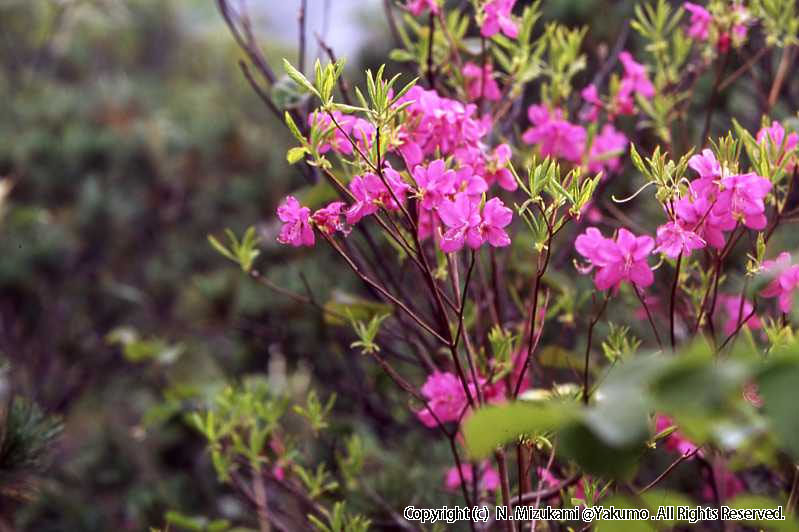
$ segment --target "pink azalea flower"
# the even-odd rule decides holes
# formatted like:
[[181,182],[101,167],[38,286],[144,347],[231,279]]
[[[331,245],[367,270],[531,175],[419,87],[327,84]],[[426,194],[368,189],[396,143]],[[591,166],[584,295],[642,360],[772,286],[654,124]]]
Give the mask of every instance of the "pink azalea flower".
[[611,124],[607,123],[603,127],[600,133],[595,137],[591,146],[588,165],[589,171],[594,172],[598,172],[604,169],[610,171],[615,171],[621,166],[620,155],[626,151],[629,142],[626,136],[620,132]]
[[691,14],[690,25],[688,31],[688,36],[696,40],[701,41],[707,40],[709,33],[709,27],[713,19],[711,13],[701,6],[690,2],[684,2],[683,7]]
[[[436,372],[429,375],[421,390],[422,395],[428,400],[428,406],[417,412],[418,419],[427,427],[436,427],[436,416],[441,423],[459,420],[467,405],[467,399],[462,384],[454,374],[447,372]],[[430,411],[431,409],[435,414],[435,418]]]
[[596,287],[600,290],[606,290],[612,288],[616,290],[623,281],[628,281],[641,288],[645,288],[651,285],[654,279],[653,273],[646,260],[654,247],[654,240],[648,236],[637,237],[632,233],[624,228],[620,229],[615,241],[611,239],[603,237],[599,230],[593,227],[589,227],[584,234],[577,237],[575,244],[576,250],[588,260],[592,266],[599,270],[594,279]]
[[480,238],[481,243],[487,241],[492,247],[504,247],[510,245],[511,240],[504,228],[510,224],[512,219],[512,210],[506,207],[500,198],[492,198],[485,203],[482,214],[482,218],[477,228]]
[[581,118],[590,122],[596,122],[599,117],[599,113],[603,106],[601,99],[599,98],[598,91],[595,85],[592,83],[585,87],[581,92],[581,96],[586,103],[590,106],[586,112],[580,116]]
[[[771,126],[762,128],[758,132],[756,138],[759,144],[768,143],[773,146],[775,151],[779,152],[779,158],[777,162],[781,163],[784,157],[788,154],[792,154],[799,143],[799,134],[792,132],[786,136],[785,130],[779,122],[773,121]],[[796,163],[792,160],[784,166],[787,172],[792,172]]]
[[301,206],[295,197],[291,196],[287,196],[284,201],[277,209],[277,216],[283,224],[276,240],[282,244],[288,244],[296,247],[303,246],[314,246],[315,239],[310,222],[310,208]]
[[463,75],[466,82],[466,89],[468,97],[471,101],[478,100],[481,96],[488,101],[498,101],[501,97],[501,91],[496,81],[493,77],[493,68],[491,63],[486,63],[484,69],[472,62],[467,62],[463,68]]
[[333,117],[340,127],[339,129],[328,114],[318,111],[308,115],[309,125],[318,127],[323,130],[331,129],[331,139],[319,147],[319,153],[326,153],[331,149],[345,155],[352,155],[353,151],[352,143],[347,135],[351,136],[362,150],[368,150],[375,135],[375,127],[371,123],[364,119],[344,114],[338,111],[333,111]]
[[430,210],[438,206],[446,195],[452,194],[455,189],[456,172],[447,169],[445,163],[442,159],[436,159],[430,163],[427,167],[421,166],[416,166],[413,170],[412,175],[419,189],[420,203],[424,209]]
[[507,167],[512,155],[510,146],[506,144],[501,144],[495,148],[492,157],[487,159],[487,165],[485,177],[486,181],[489,185],[495,182],[502,188],[509,191],[517,190],[518,184],[512,173]]
[[488,189],[488,184],[483,178],[475,174],[472,166],[464,165],[455,172],[455,193],[462,192],[470,196],[475,200],[479,201],[481,197]]
[[345,234],[349,232],[345,226],[341,219],[345,205],[345,203],[340,201],[330,202],[326,207],[317,210],[311,217],[311,219],[321,231],[329,235],[339,231]]
[[518,35],[518,27],[512,16],[512,10],[516,0],[491,0],[484,7],[485,18],[481,27],[481,34],[485,37],[490,37],[500,32],[500,31],[508,37],[514,40]]
[[533,126],[523,134],[523,141],[529,144],[537,144],[542,155],[561,158],[571,162],[580,162],[585,147],[586,133],[583,127],[573,124],[562,118],[562,113],[559,109],[551,113],[542,105],[533,105],[528,110],[528,116]]
[[634,60],[633,56],[629,52],[625,51],[619,54],[619,58],[623,65],[624,71],[624,75],[621,82],[622,87],[626,86],[626,91],[638,93],[644,98],[651,99],[654,95],[655,91],[654,86],[651,82],[644,66]]
[[[477,117],[478,110],[475,104],[464,104],[455,100],[440,97],[435,90],[425,90],[419,86],[415,86],[399,99],[398,104],[409,104],[405,111],[405,119],[398,134],[398,149],[409,167],[419,164],[427,156],[446,157],[455,154],[458,162],[475,166],[474,153],[480,154],[479,146],[492,127],[491,116]],[[465,154],[469,154],[469,161],[460,158]]]
[[731,216],[714,212],[715,200],[711,201],[705,197],[696,195],[692,198],[691,196],[681,198],[675,202],[675,213],[684,226],[694,232],[709,245],[721,250],[725,245],[724,231],[732,230],[735,226],[735,221]]
[[348,224],[355,224],[364,217],[375,213],[381,205],[390,210],[398,210],[399,206],[395,200],[403,202],[409,186],[401,178],[400,174],[391,168],[386,166],[383,171],[383,176],[392,190],[389,190],[378,175],[370,173],[360,176],[355,176],[350,183],[349,188],[356,201],[346,212],[346,219]]
[[[449,490],[455,490],[460,488],[461,484],[461,475],[466,483],[470,486],[474,478],[474,469],[471,464],[461,464],[460,475],[456,467],[452,467],[448,469],[445,479],[445,487]],[[481,490],[486,491],[496,491],[500,483],[500,479],[497,470],[490,466],[487,460],[480,464],[479,471],[478,485]]]
[[470,248],[477,249],[482,243],[481,234],[478,227],[481,222],[478,203],[474,201],[466,194],[461,193],[456,195],[454,200],[443,200],[436,211],[447,229],[443,234],[440,244],[442,251],[449,253],[456,252],[463,248],[464,244],[468,244]]
[[769,298],[777,297],[780,310],[784,313],[789,313],[793,303],[794,290],[799,286],[799,265],[792,265],[790,253],[783,252],[774,260],[768,260],[763,262],[763,270],[776,276],[766,287],[761,293],[762,296]]
[[762,325],[758,317],[752,313],[754,309],[753,304],[749,301],[744,299],[742,305],[740,296],[728,295],[718,295],[718,301],[724,309],[727,316],[727,320],[724,325],[724,333],[730,335],[734,333],[738,327],[739,320],[742,320],[751,314],[751,316],[746,320],[745,325],[751,330],[761,329]]
[[721,166],[712,151],[708,149],[704,149],[701,153],[693,155],[689,160],[689,166],[697,172],[701,179],[707,179],[712,180],[721,177],[722,173]]
[[420,16],[425,10],[430,9],[433,14],[438,14],[440,8],[437,0],[407,0],[406,4],[406,8],[415,16]]
[[677,257],[681,253],[688,257],[693,250],[704,248],[707,244],[701,237],[694,232],[688,229],[680,221],[670,221],[657,228],[657,237],[656,242],[658,247],[654,251],[663,253],[672,259]]
[[[678,431],[673,432],[663,440],[666,448],[671,451],[676,451],[683,455],[691,454],[698,448],[695,444],[686,438]],[[676,424],[668,417],[663,415],[657,415],[655,428],[656,434]],[[701,450],[697,454],[702,457]]]
[[764,200],[773,185],[767,180],[754,173],[730,176],[722,179],[721,184],[723,188],[716,208],[728,208],[731,215],[751,229],[761,230],[765,228],[767,224]]

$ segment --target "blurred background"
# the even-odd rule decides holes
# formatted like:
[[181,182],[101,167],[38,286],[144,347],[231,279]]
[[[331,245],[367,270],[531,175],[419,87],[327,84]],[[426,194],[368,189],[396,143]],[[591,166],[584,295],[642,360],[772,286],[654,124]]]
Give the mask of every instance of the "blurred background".
[[[263,241],[257,268],[276,284],[324,302],[351,297],[358,289],[352,275],[321,246],[310,253],[276,245],[275,207],[286,193],[307,185],[300,171],[285,161],[290,136],[249,87],[236,64],[241,56],[212,0],[1,0],[0,7],[0,356],[3,360],[4,434],[12,424],[24,428],[18,441],[4,437],[0,450],[0,525],[2,529],[47,531],[138,530],[164,525],[167,511],[245,521],[251,510],[218,483],[200,435],[186,424],[183,415],[198,398],[247,375],[268,375],[271,383],[302,399],[311,387],[322,397],[337,393],[331,430],[335,441],[308,450],[321,461],[340,452],[336,434],[361,434],[364,442],[369,499],[354,503],[369,508],[402,508],[412,492],[418,500],[448,500],[441,481],[448,453],[446,440],[433,445],[402,397],[374,364],[347,351],[351,336],[310,309],[253,282],[209,246],[206,237],[230,228],[237,234],[255,224]],[[381,0],[308,0],[308,54],[319,54],[316,33],[347,61],[351,76],[385,62],[392,45]],[[299,0],[257,2],[249,1],[256,34],[272,66],[296,57]],[[633,2],[546,1],[546,16],[571,24],[591,24],[587,50],[611,46]]]

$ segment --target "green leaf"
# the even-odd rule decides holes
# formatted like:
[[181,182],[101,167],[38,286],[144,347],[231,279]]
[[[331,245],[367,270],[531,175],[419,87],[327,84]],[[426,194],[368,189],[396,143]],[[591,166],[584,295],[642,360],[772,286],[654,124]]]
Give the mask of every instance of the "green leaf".
[[288,76],[296,83],[307,91],[315,95],[321,99],[321,95],[317,90],[304,75],[291,65],[289,61],[284,58],[283,61],[284,68]]
[[796,412],[796,391],[799,386],[799,360],[796,356],[795,346],[792,352],[774,356],[767,366],[759,375],[757,379],[760,394],[764,402],[763,410],[771,422],[774,430],[782,445],[791,452],[795,459],[799,459],[799,417]]
[[308,153],[308,149],[304,147],[294,147],[289,149],[287,153],[287,160],[290,164],[294,164],[298,162],[303,159],[306,154]]
[[483,407],[479,409],[466,420],[463,430],[469,454],[472,458],[481,458],[489,456],[498,446],[514,440],[520,435],[547,432],[557,429],[572,420],[576,414],[576,404],[555,402],[545,403],[536,403],[516,402],[507,404]]

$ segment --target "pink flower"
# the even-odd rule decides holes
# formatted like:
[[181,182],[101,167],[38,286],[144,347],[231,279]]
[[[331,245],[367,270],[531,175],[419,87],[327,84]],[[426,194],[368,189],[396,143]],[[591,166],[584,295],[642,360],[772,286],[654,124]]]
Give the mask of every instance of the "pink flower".
[[482,243],[481,234],[478,227],[482,221],[479,212],[479,203],[471,199],[467,194],[462,193],[456,195],[454,200],[443,200],[439,206],[437,212],[443,223],[448,229],[443,233],[440,245],[442,250],[447,253],[457,252],[466,244],[476,250]]
[[726,295],[719,295],[718,300],[724,309],[728,319],[725,323],[724,328],[724,333],[731,336],[738,328],[739,321],[749,316],[744,324],[751,330],[760,329],[762,325],[758,317],[753,312],[754,308],[751,302],[744,299],[742,304],[742,299],[740,296]]
[[778,297],[778,306],[783,313],[789,313],[792,306],[794,291],[799,285],[799,265],[792,265],[790,253],[783,252],[774,260],[768,260],[763,262],[763,270],[777,276],[766,287],[760,294],[764,297],[771,298]]
[[596,287],[600,290],[617,289],[622,281],[628,281],[642,288],[650,286],[654,279],[652,271],[648,265],[646,259],[654,247],[654,240],[648,236],[637,237],[632,233],[624,228],[620,229],[615,241],[602,236],[599,230],[593,227],[589,227],[584,234],[577,237],[575,244],[576,250],[590,262],[592,267],[596,267],[598,271],[594,279]]
[[409,186],[402,179],[399,173],[387,166],[383,171],[383,177],[391,188],[390,191],[378,175],[370,173],[360,176],[355,176],[350,183],[349,188],[356,201],[346,212],[346,219],[348,224],[355,224],[364,217],[375,213],[381,205],[389,210],[396,210],[400,208],[395,199],[402,203]]
[[481,34],[485,37],[490,37],[500,32],[504,33],[508,38],[515,39],[518,35],[518,27],[512,16],[512,10],[516,0],[491,0],[484,7],[485,18],[481,27]]
[[761,230],[765,228],[767,223],[764,200],[773,185],[767,180],[754,173],[729,176],[721,180],[722,190],[716,208],[728,208],[731,215],[751,229]]
[[557,109],[550,113],[548,109],[541,105],[533,105],[528,110],[528,116],[533,126],[523,134],[523,141],[529,144],[538,144],[542,156],[558,157],[575,163],[580,161],[585,147],[586,133],[583,127],[573,124],[562,118],[562,111]]
[[688,36],[699,41],[703,41],[707,40],[709,32],[709,27],[713,19],[711,13],[701,6],[690,2],[684,2],[683,6],[687,11],[691,13],[690,25],[688,31]]
[[426,9],[430,9],[433,14],[438,14],[439,10],[438,0],[407,0],[406,4],[406,8],[415,16],[420,16]]
[[[771,126],[762,128],[758,132],[756,138],[759,144],[768,143],[767,147],[773,146],[773,148],[779,155],[777,162],[780,164],[785,156],[794,152],[799,142],[799,135],[794,132],[788,134],[786,139],[785,130],[779,122],[773,121]],[[785,165],[786,171],[792,172],[795,165],[794,160]]]
[[289,244],[296,247],[303,246],[314,246],[315,239],[310,222],[310,208],[301,206],[295,197],[291,196],[287,196],[284,201],[277,209],[277,215],[283,224],[276,240],[282,244]]
[[675,211],[678,218],[682,223],[684,227],[689,228],[710,245],[721,250],[725,244],[724,231],[732,230],[735,226],[735,221],[731,216],[714,212],[715,201],[698,195],[689,196],[678,199],[675,203]]
[[323,144],[319,147],[319,153],[325,153],[331,149],[345,155],[351,155],[353,151],[352,143],[347,135],[351,136],[362,150],[368,150],[375,135],[375,127],[369,122],[361,118],[345,115],[337,110],[332,112],[335,123],[327,113],[317,111],[308,115],[308,125],[315,126],[324,131],[329,129],[332,136],[328,142]]
[[446,168],[445,162],[441,159],[436,159],[430,163],[427,167],[419,166],[414,167],[412,175],[419,189],[418,193],[421,199],[420,204],[425,209],[430,210],[438,206],[446,195],[454,193],[456,176],[455,172]]
[[[664,442],[667,449],[672,451],[676,451],[683,455],[686,455],[694,452],[698,448],[695,444],[683,436],[679,431],[675,431],[665,438]],[[674,425],[673,421],[666,416],[657,414],[655,430],[657,434]],[[702,457],[701,450],[697,454]]]
[[485,203],[482,214],[482,218],[477,228],[481,239],[481,243],[487,241],[492,247],[502,247],[510,245],[511,240],[504,228],[511,223],[512,217],[512,210],[506,207],[500,198],[492,198]]
[[619,54],[619,58],[623,65],[624,71],[624,75],[621,82],[622,90],[628,94],[632,92],[638,93],[645,98],[650,99],[654,96],[655,90],[653,85],[649,79],[646,69],[643,65],[635,61],[632,55],[629,52],[625,51]]
[[447,157],[455,154],[457,162],[477,167],[475,158],[482,155],[480,148],[484,137],[492,130],[491,116],[477,117],[478,110],[476,105],[463,103],[439,96],[435,90],[424,90],[419,86],[415,86],[399,99],[398,104],[408,104],[404,112],[405,116],[398,135],[398,149],[409,168],[420,163],[426,156]]
[[488,189],[488,185],[483,178],[475,174],[474,170],[471,166],[465,165],[455,172],[455,193],[462,192],[472,197],[474,200],[479,201],[481,197]]
[[[460,475],[456,467],[452,467],[448,469],[445,479],[445,487],[449,490],[455,490],[461,487],[461,475],[468,486],[473,482],[474,476],[474,469],[471,464],[461,464]],[[484,491],[495,491],[499,487],[500,481],[499,474],[494,468],[489,465],[488,461],[484,461],[480,465],[478,484],[479,488]]]
[[518,184],[512,173],[508,168],[508,164],[512,154],[510,146],[506,144],[501,144],[494,149],[492,157],[486,159],[487,165],[485,179],[489,185],[497,182],[501,188],[510,191],[517,190]]
[[671,258],[676,258],[681,253],[688,257],[693,250],[704,248],[707,243],[694,232],[684,227],[683,223],[675,221],[671,221],[657,228],[657,248],[653,251],[662,253]]
[[582,119],[590,122],[597,122],[599,115],[599,113],[603,106],[601,99],[599,98],[596,86],[592,83],[585,87],[581,92],[581,96],[586,103],[591,107],[583,114],[581,116]]
[[721,176],[722,172],[720,164],[711,150],[705,149],[699,154],[693,155],[689,160],[689,166],[697,172],[701,179],[715,179]]
[[[416,413],[418,418],[426,427],[436,427],[436,418],[442,423],[459,420],[467,405],[467,399],[462,384],[454,374],[447,372],[436,372],[429,375],[421,390],[422,395],[429,401],[426,407]],[[435,418],[430,411],[435,412]]]
[[626,151],[629,142],[626,136],[620,132],[611,124],[607,123],[603,127],[600,133],[595,137],[591,146],[588,165],[589,171],[594,172],[598,172],[604,169],[611,171],[617,170],[620,166],[620,155]]
[[498,101],[501,97],[501,93],[498,85],[496,81],[493,77],[493,68],[490,63],[486,63],[484,69],[472,62],[467,62],[464,66],[462,71],[466,84],[466,89],[468,97],[471,101],[478,100],[481,96],[487,100],[492,101]]
[[339,231],[347,234],[349,231],[341,219],[345,205],[344,202],[338,201],[329,203],[326,207],[317,210],[311,217],[311,219],[321,231],[329,235]]

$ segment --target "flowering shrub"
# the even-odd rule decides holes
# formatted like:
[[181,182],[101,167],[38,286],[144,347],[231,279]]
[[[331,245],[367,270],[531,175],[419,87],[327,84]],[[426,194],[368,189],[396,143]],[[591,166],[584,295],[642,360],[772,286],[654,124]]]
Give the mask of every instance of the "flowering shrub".
[[[742,504],[757,495],[795,507],[797,492],[791,469],[769,468],[767,485],[746,482],[746,471],[780,460],[799,460],[799,429],[787,398],[799,382],[799,352],[793,344],[793,294],[799,279],[788,252],[774,247],[772,237],[794,219],[798,137],[791,122],[777,120],[775,103],[784,89],[795,36],[792,2],[713,1],[674,8],[663,0],[637,5],[630,25],[647,46],[635,55],[626,48],[626,33],[590,72],[584,42],[589,29],[573,29],[553,20],[542,25],[539,4],[523,7],[512,0],[475,0],[461,10],[435,0],[412,0],[388,9],[403,46],[392,55],[417,67],[420,77],[408,82],[379,68],[352,91],[343,80],[343,62],[315,63],[312,75],[284,60],[285,73],[305,100],[281,113],[297,144],[288,153],[289,163],[308,166],[332,201],[287,196],[277,209],[280,243],[304,248],[325,243],[347,265],[389,315],[355,304],[346,309],[360,346],[407,396],[419,425],[450,441],[452,465],[440,474],[447,489],[458,489],[467,505],[493,501],[537,503],[558,496],[590,505],[601,499],[648,506],[678,465],[690,461],[702,472],[678,496]],[[755,37],[781,49],[781,63],[769,89],[760,127],[746,128],[733,117],[732,130],[711,137],[716,100],[723,89],[746,78],[751,62],[728,74],[727,61]],[[716,74],[708,101],[699,101],[696,81]],[[234,245],[228,257],[251,256],[256,243]],[[694,104],[702,107],[698,140],[689,119]],[[653,472],[641,464],[662,457],[677,461]],[[256,66],[260,58],[247,40],[241,43]],[[611,311],[626,325],[608,322]]]

